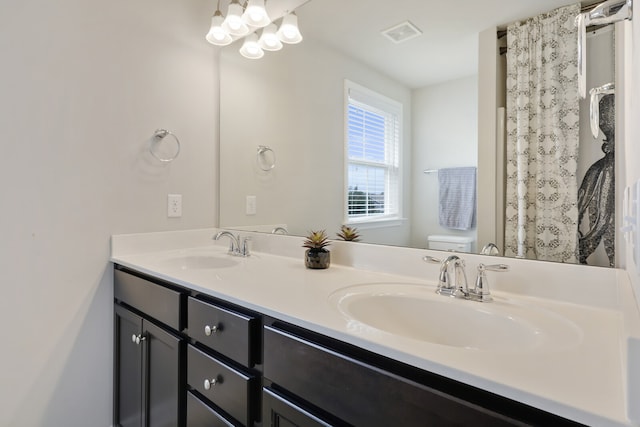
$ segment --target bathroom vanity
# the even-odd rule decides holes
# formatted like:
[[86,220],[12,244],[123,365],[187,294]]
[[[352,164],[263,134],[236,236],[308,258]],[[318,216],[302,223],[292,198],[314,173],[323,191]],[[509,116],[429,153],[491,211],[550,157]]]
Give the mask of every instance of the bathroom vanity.
[[[384,256],[416,256],[418,263],[409,261],[402,275],[334,264],[326,271],[306,270],[301,257],[287,256],[301,251],[297,237],[254,235],[254,253],[248,258],[231,257],[224,246],[209,241],[215,230],[188,231],[113,237],[115,324],[115,425],[259,426],[520,425],[635,425],[627,421],[621,337],[638,324],[638,314],[628,307],[614,310],[616,296],[622,291],[593,290],[604,307],[518,295],[508,295],[496,284],[495,303],[460,301],[434,294],[438,266],[421,263],[424,251],[405,249]],[[434,312],[423,318],[425,334],[415,335],[410,317],[404,326],[398,326],[394,303],[415,318],[408,303]],[[346,255],[357,265],[360,258],[346,245],[343,252],[336,248],[338,260]],[[557,338],[545,327],[544,321],[560,331]],[[529,324],[535,324],[533,338],[526,337]],[[587,330],[596,323],[607,332]],[[361,251],[385,251],[363,245]],[[457,323],[466,324],[463,329],[454,326],[448,312]],[[517,326],[502,326],[506,318]],[[424,269],[422,278],[410,274]],[[377,254],[367,253],[363,258],[374,259]],[[597,274],[612,274],[602,268]]]

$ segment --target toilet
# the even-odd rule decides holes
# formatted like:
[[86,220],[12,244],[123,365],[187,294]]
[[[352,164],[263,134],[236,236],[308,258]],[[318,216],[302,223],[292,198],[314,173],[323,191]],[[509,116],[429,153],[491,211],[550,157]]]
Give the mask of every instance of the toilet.
[[472,237],[465,236],[443,235],[430,235],[428,238],[428,249],[440,250],[458,252],[466,252],[470,254],[474,240]]

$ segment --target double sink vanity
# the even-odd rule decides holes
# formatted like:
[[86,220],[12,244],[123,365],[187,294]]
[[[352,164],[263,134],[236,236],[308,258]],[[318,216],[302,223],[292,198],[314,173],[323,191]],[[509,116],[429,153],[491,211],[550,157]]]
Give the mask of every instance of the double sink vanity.
[[[339,242],[332,243],[332,266],[326,270],[305,269],[301,237],[242,232],[252,247],[249,257],[229,255],[226,241],[213,241],[216,229],[171,232],[113,236],[115,319],[115,425],[270,426],[576,425],[633,426],[633,366],[630,350],[640,337],[640,316],[626,272],[619,270],[503,259],[505,273],[486,272],[486,285],[491,289],[491,303],[437,294],[441,265],[424,262],[423,257],[442,257],[442,252]],[[472,284],[479,263],[491,264],[492,258],[469,254],[459,254]]]

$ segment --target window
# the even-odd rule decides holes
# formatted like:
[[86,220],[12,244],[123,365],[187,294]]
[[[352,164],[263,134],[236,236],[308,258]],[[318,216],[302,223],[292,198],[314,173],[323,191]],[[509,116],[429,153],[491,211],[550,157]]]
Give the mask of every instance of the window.
[[400,103],[346,80],[345,86],[346,102],[345,116],[346,124],[345,128],[346,182],[345,198],[346,202],[345,217],[347,223],[363,223],[400,218],[401,195],[400,162],[402,107]]

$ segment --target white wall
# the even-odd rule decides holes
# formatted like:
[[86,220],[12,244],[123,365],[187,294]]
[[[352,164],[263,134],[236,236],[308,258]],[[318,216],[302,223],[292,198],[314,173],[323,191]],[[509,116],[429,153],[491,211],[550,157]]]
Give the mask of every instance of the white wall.
[[[627,36],[631,36],[630,42],[626,43],[627,53],[631,54],[631,60],[626,64],[626,89],[623,96],[616,95],[616,105],[620,105],[621,101],[625,104],[627,112],[624,129],[625,134],[623,152],[616,155],[622,154],[624,184],[619,186],[619,179],[616,183],[617,200],[622,200],[622,189],[627,185],[631,185],[640,179],[640,123],[638,116],[640,109],[640,82],[638,78],[640,74],[640,25],[640,10],[636,7],[633,12],[633,21],[624,23]],[[640,266],[636,267],[633,257],[633,246],[623,241],[623,245],[626,255],[626,269],[634,286],[636,298],[640,307]],[[620,129],[616,128],[619,136]],[[617,25],[622,28],[622,23]],[[621,205],[617,202],[617,207]]]
[[[0,372],[0,426],[108,427],[112,421],[112,276],[108,262],[110,235],[116,233],[195,228],[216,225],[216,167],[217,68],[213,50],[203,39],[214,4],[207,0],[173,1],[166,0],[110,1],[83,0],[34,1],[1,1],[0,52],[3,64],[0,82],[1,193],[3,197],[0,230],[2,252],[0,258],[2,368]],[[152,159],[147,150],[152,133],[163,126],[179,135],[183,149],[177,161],[165,166]],[[184,216],[179,219],[166,219],[166,194],[172,192],[184,194]]]
[[467,231],[453,230],[441,227],[438,220],[438,173],[424,174],[423,170],[462,166],[477,166],[478,141],[477,134],[477,76],[471,76],[412,91],[412,121],[413,137],[412,160],[412,183],[411,247],[425,248],[427,244],[427,236],[435,234],[449,234],[476,238],[475,228]]
[[[357,62],[310,40],[298,45],[288,45],[281,51],[268,53],[259,61],[246,60],[239,55],[235,46],[226,47],[221,56],[221,159],[221,206],[220,219],[222,226],[239,226],[261,224],[286,224],[292,234],[305,234],[312,229],[326,229],[331,238],[339,230],[343,220],[344,157],[344,79],[350,80],[404,104],[404,181],[407,196],[410,189],[409,175],[411,131],[410,127],[411,109],[409,89]],[[409,226],[408,222],[400,226],[371,229],[360,228],[363,239],[369,242],[406,245],[409,239]],[[276,152],[276,168],[269,172],[263,172],[256,165],[257,145],[267,145]],[[245,215],[245,197],[254,194],[257,198],[257,214],[250,216]],[[409,197],[404,198],[404,215],[409,214]]]

